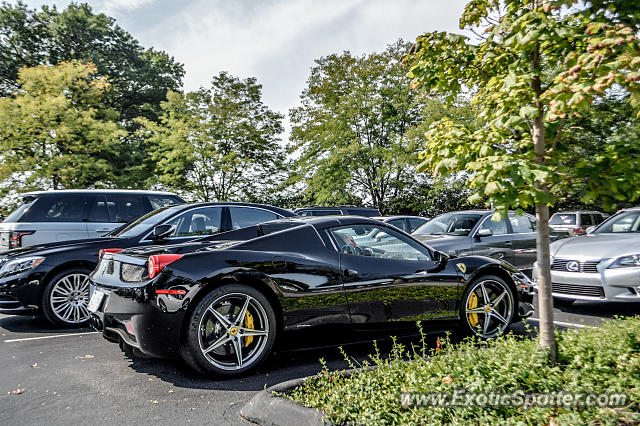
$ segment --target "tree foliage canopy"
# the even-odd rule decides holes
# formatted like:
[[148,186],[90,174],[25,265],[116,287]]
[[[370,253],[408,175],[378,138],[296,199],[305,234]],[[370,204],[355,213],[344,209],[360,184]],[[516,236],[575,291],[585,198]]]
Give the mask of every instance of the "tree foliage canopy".
[[169,92],[166,102],[162,103],[161,125],[143,118],[144,133],[155,148],[152,154],[160,180],[166,186],[191,193],[199,200],[239,200],[250,195],[255,197],[270,186],[274,186],[285,163],[284,149],[279,145],[279,136],[282,131],[282,115],[271,110],[262,103],[261,85],[253,78],[242,80],[223,72],[213,78],[212,87],[185,94]]
[[83,188],[108,185],[113,179],[114,172],[112,164],[105,158],[117,152],[122,138],[127,134],[118,125],[118,113],[105,105],[105,97],[109,90],[109,84],[106,78],[97,76],[97,68],[92,64],[84,64],[75,61],[61,63],[55,66],[40,66],[20,69],[18,80],[19,88],[12,96],[0,98],[0,181],[12,181],[11,189],[18,190],[72,188]]

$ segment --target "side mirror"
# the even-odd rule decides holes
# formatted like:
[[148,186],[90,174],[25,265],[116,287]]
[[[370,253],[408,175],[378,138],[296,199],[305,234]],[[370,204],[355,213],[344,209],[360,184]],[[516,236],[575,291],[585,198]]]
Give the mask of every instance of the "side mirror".
[[173,226],[168,224],[164,224],[160,225],[157,225],[153,230],[152,237],[154,240],[158,240],[162,239],[166,237],[172,232],[173,228]]
[[486,237],[494,235],[491,229],[484,228],[479,230],[478,230],[476,234],[476,237]]
[[446,263],[450,258],[446,253],[438,251],[439,250],[434,250],[433,253],[433,260],[438,264]]
[[586,234],[590,234],[595,230],[596,226],[595,225],[593,226],[589,226],[586,230]]

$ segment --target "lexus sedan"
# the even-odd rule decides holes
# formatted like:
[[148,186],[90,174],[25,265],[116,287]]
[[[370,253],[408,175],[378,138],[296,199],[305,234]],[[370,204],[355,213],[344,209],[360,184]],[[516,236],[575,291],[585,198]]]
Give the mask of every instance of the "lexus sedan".
[[[597,301],[629,301],[640,302],[640,207],[622,210],[602,223],[587,235],[564,239],[552,243],[550,247],[551,263],[552,293],[556,304],[568,305],[576,300]],[[534,278],[537,272],[537,263],[534,267]]]
[[[369,218],[350,216],[330,216],[288,219],[269,222],[179,245],[131,248],[120,252],[105,252],[92,275],[92,294],[88,308],[92,312],[91,323],[108,340],[135,354],[157,357],[180,357],[195,370],[207,375],[234,376],[254,369],[269,355],[277,339],[286,339],[286,332],[302,329],[317,330],[319,326],[347,325],[356,331],[398,325],[415,326],[416,321],[424,321],[425,326],[438,329],[462,328],[486,339],[507,331],[510,324],[532,313],[530,279],[507,263],[486,257],[470,256],[452,258],[425,245],[394,227]],[[388,235],[382,242],[356,243],[354,238],[377,230]]]
[[39,245],[11,250],[0,255],[0,314],[40,314],[52,324],[62,326],[76,326],[86,324],[89,318],[87,307],[89,300],[89,274],[96,267],[100,250],[119,249],[137,246],[163,245],[183,242],[280,218],[295,216],[292,212],[272,206],[241,203],[200,203],[167,206],[156,210],[115,230],[104,237]]

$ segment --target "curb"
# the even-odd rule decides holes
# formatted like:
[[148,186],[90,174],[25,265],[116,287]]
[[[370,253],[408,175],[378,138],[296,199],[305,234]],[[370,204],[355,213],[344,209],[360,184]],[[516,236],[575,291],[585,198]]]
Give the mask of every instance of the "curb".
[[[322,410],[306,407],[287,398],[274,395],[274,392],[283,393],[287,393],[299,386],[312,376],[308,377],[295,379],[280,383],[261,391],[257,394],[241,409],[240,414],[241,417],[253,423],[268,426],[320,426],[333,425],[328,421],[326,413]],[[323,416],[326,420],[323,422]]]

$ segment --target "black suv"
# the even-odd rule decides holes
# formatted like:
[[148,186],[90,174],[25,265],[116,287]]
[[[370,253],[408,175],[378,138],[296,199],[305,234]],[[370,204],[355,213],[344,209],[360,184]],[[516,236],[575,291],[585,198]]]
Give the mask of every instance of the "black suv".
[[377,217],[382,215],[378,209],[369,207],[345,206],[337,206],[333,207],[325,206],[308,206],[300,208],[294,210],[294,213],[300,216],[318,216],[341,215],[354,215],[368,217]]

